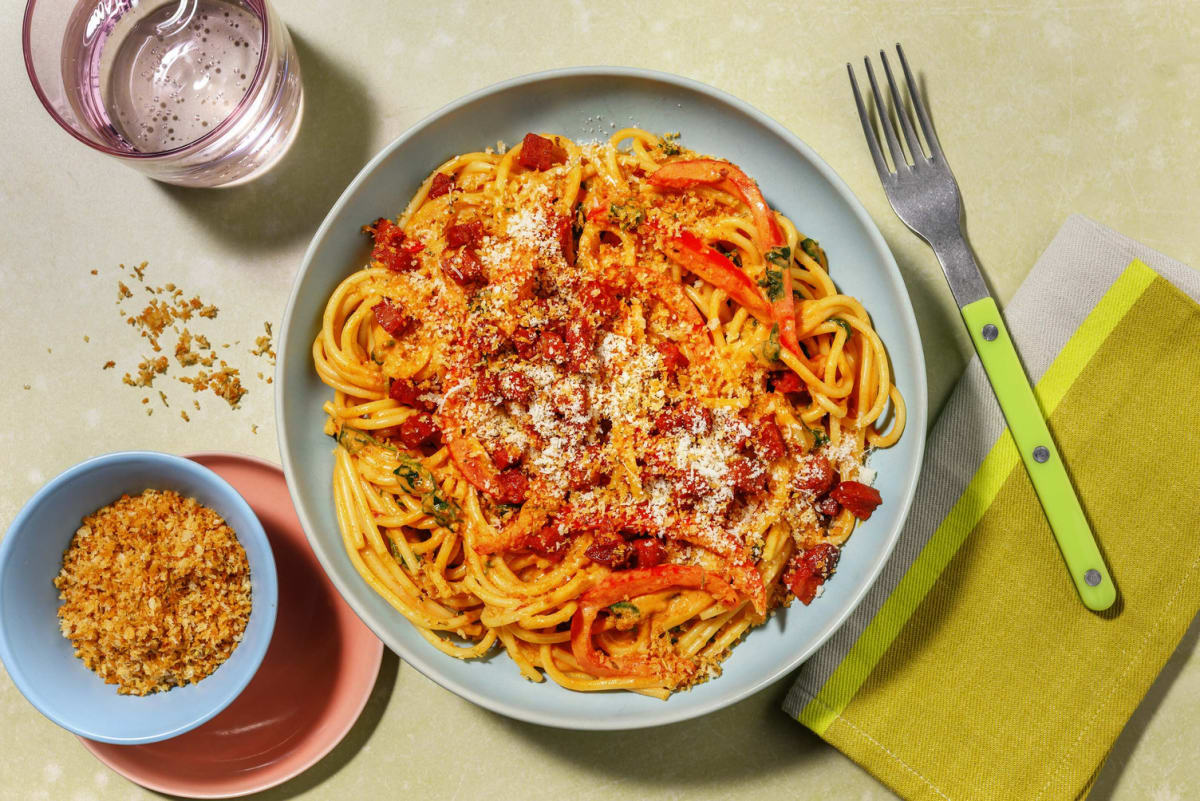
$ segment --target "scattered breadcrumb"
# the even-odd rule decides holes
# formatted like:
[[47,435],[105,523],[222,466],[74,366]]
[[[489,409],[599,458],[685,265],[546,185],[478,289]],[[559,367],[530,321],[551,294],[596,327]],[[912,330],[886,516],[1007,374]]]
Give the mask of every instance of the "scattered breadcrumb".
[[98,271],[97,269],[93,269],[89,272],[93,275],[98,275]]
[[199,401],[193,399],[193,403],[195,410],[200,410],[200,406]]
[[140,402],[144,405],[149,403],[149,398],[147,397],[143,397]]
[[258,432],[258,427],[255,423],[251,425],[251,430],[253,434],[257,434]]
[[186,422],[190,422],[190,418],[185,410],[181,410],[180,413],[181,418]]
[[104,364],[102,369],[106,369],[105,370],[114,368],[116,365],[115,361],[109,360]]
[[[269,321],[264,323],[265,335],[259,336],[256,340],[256,348],[250,351],[253,355],[266,357],[271,365],[276,365],[276,353],[272,346],[272,325]],[[266,377],[260,372],[257,377],[269,384],[272,383],[272,379]]]
[[179,377],[178,381],[191,385],[194,392],[198,392],[209,389],[235,407],[247,391],[240,382],[239,371],[235,368],[231,368],[222,359],[220,368],[212,373],[202,370],[193,378]]
[[[199,296],[185,297],[185,292],[170,281],[158,287],[145,282],[147,262],[134,267],[120,266],[130,276],[143,284],[143,289],[151,296],[141,311],[127,314],[124,308],[119,313],[148,343],[155,354],[161,353],[168,344],[173,344],[175,362],[182,368],[201,368],[194,375],[177,376],[179,381],[189,384],[195,392],[209,390],[235,408],[248,390],[242,385],[239,370],[218,359],[215,348],[206,336],[180,325],[189,321],[196,323],[198,318],[211,320],[218,316],[219,308],[214,304],[205,303]],[[125,374],[123,382],[135,387],[151,387],[156,377],[167,372],[169,365],[167,357],[163,355],[143,358],[135,375]],[[253,355],[264,356],[274,364],[276,356],[272,346],[272,327],[269,321],[264,324],[266,335],[257,339]],[[118,305],[134,296],[133,290],[123,281],[118,281]],[[167,395],[160,390],[160,397],[165,405],[169,405]],[[163,341],[173,332],[174,343]],[[117,366],[114,361],[106,363],[104,369]],[[220,348],[229,349],[232,344],[224,343]],[[265,378],[266,383],[271,384],[273,379]]]
[[166,394],[162,391],[160,389],[158,393],[162,402],[165,407],[169,407],[169,403],[168,403]]
[[86,333],[83,337],[83,340],[85,343],[90,342],[90,338]]
[[175,356],[180,365],[185,367],[194,365],[199,362],[200,356],[196,352],[191,349],[192,339],[193,339],[189,329],[185,328],[181,332],[175,350]]
[[24,390],[29,390],[31,389],[31,385],[29,384],[24,384],[23,386]]
[[155,376],[166,372],[168,365],[166,357],[161,356],[156,358],[145,358],[138,364],[138,375],[135,379],[127,372],[123,379],[123,383],[137,387],[151,387]]

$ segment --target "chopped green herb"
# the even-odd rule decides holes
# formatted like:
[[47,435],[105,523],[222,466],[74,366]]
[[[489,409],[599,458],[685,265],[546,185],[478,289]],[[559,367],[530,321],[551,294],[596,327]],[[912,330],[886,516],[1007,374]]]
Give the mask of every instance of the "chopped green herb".
[[382,358],[378,356],[376,352],[373,349],[371,352],[371,357],[372,361],[378,365],[382,366],[384,362]]
[[636,616],[640,615],[640,609],[635,605],[626,601],[622,601],[613,604],[608,607],[611,613],[623,616]]
[[809,430],[814,438],[814,448],[823,446],[829,442],[828,436],[822,431],[818,429],[814,429],[810,428]]
[[814,240],[810,238],[805,238],[800,244],[801,249],[812,259],[823,266],[826,265],[824,254],[818,243]]
[[773,324],[767,339],[760,345],[758,354],[761,359],[768,364],[773,363],[779,360],[781,353],[781,349],[779,341],[779,329],[778,324]]
[[722,254],[739,268],[743,266],[740,254],[736,249]]
[[757,282],[759,286],[763,287],[767,295],[769,301],[774,302],[782,296],[784,291],[783,284],[783,270],[767,267],[764,273],[764,277]]
[[670,156],[679,155],[682,151],[681,147],[676,143],[681,133],[675,132],[673,133],[666,133],[662,135],[658,147],[665,155]]
[[388,551],[397,562],[403,565],[403,557],[394,539],[389,536],[385,537],[387,545]]
[[791,263],[791,251],[789,247],[785,246],[779,246],[768,251],[766,255],[767,261],[782,268],[789,268]]
[[609,217],[622,229],[628,231],[634,230],[645,221],[645,212],[641,207],[631,203],[627,204],[621,204],[611,203],[609,207]]
[[845,320],[841,318],[831,318],[830,322],[834,323],[841,327],[845,332],[847,339],[851,337],[853,333],[853,330],[850,324]]
[[751,547],[750,554],[751,560],[756,562],[761,558],[763,550],[763,542],[757,541]]
[[420,498],[423,510],[437,521],[440,526],[448,527],[457,519],[459,511],[457,504],[444,497],[432,473],[419,460],[403,454],[399,454],[400,466],[392,472],[399,477],[403,489],[411,495]]
[[382,442],[362,431],[343,425],[336,436],[337,442],[351,454],[355,454],[370,444],[391,451],[397,451],[395,446]]

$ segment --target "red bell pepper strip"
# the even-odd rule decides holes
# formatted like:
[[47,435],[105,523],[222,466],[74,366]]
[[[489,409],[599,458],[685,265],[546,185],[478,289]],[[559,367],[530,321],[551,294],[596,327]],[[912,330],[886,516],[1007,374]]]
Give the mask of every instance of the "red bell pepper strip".
[[698,159],[668,162],[647,178],[649,184],[666,189],[681,190],[700,185],[718,186],[739,197],[749,207],[754,219],[758,244],[764,252],[783,244],[783,237],[772,211],[766,202],[756,182],[735,165],[712,159]]
[[664,189],[681,190],[700,185],[716,186],[739,197],[751,211],[755,224],[757,244],[766,257],[766,270],[763,282],[772,310],[772,321],[779,326],[779,343],[798,357],[803,357],[796,334],[795,311],[792,291],[790,250],[785,246],[782,233],[756,182],[735,165],[712,159],[698,159],[669,162],[650,175],[647,182]]
[[447,446],[452,461],[467,480],[478,489],[490,496],[496,497],[500,492],[499,474],[486,451],[474,437],[447,436]]
[[646,661],[637,659],[618,660],[606,657],[596,650],[592,643],[592,627],[599,612],[616,602],[674,587],[712,589],[725,603],[734,603],[736,595],[726,582],[705,572],[700,566],[667,564],[615,573],[582,595],[571,625],[571,645],[573,654],[583,669],[597,676],[632,675],[653,675],[653,665]]
[[754,281],[732,262],[715,249],[708,246],[694,234],[686,231],[667,241],[667,255],[684,269],[689,271],[716,287],[722,290],[756,317],[766,322],[774,322],[772,309],[761,295]]
[[781,245],[766,252],[766,262],[763,283],[770,301],[775,322],[779,327],[780,344],[799,358],[805,358],[803,352],[800,348],[796,331],[795,310],[792,288],[790,248]]

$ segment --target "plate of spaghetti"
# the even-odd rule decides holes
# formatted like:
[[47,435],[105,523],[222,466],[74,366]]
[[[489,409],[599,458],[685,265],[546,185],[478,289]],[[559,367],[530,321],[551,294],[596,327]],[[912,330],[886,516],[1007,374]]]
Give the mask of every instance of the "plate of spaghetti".
[[829,636],[863,596],[888,556],[908,511],[923,446],[926,380],[915,320],[893,259],[857,201],[824,163],[784,128],[737,100],[684,79],[636,70],[564,70],[517,79],[459,100],[413,128],[370,162],[330,212],[309,249],[285,317],[278,395],[281,447],[291,492],[313,547],[335,584],[367,624],[410,663],[442,685],[490,709],[532,722],[576,728],[631,728],[685,719],[736,701],[795,667]]

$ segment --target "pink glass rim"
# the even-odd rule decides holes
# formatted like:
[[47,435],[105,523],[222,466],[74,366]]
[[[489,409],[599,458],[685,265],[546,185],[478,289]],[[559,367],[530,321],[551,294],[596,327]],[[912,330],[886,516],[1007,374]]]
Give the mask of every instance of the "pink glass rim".
[[30,40],[33,12],[39,0],[27,0],[22,27],[23,56],[28,76],[36,94],[45,109],[63,130],[79,141],[98,151],[120,158],[139,159],[162,158],[190,150],[213,139],[226,130],[238,119],[250,100],[262,77],[269,50],[270,29],[265,0],[245,0],[259,16],[262,27],[262,44],[254,75],[246,92],[231,113],[210,131],[198,138],[172,149],[145,153],[120,150],[101,144],[82,135],[58,114],[44,93],[33,64]]

